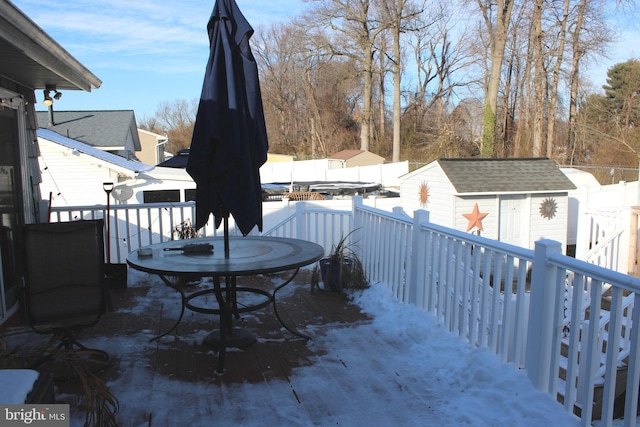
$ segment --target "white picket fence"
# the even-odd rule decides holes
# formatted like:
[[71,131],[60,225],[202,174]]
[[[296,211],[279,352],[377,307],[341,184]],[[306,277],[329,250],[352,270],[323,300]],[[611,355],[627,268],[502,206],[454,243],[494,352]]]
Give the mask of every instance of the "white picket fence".
[[[352,231],[349,240],[362,260],[370,281],[384,283],[400,301],[417,306],[433,314],[444,328],[466,339],[471,345],[491,350],[504,362],[525,369],[535,386],[562,401],[567,411],[578,413],[584,426],[591,425],[594,412],[593,400],[596,387],[602,387],[604,397],[601,412],[601,426],[610,426],[612,421],[616,379],[619,365],[623,362],[627,372],[625,426],[635,426],[640,374],[640,305],[637,301],[640,279],[591,263],[564,256],[559,243],[547,240],[538,241],[534,250],[524,249],[430,223],[428,211],[417,211],[410,216],[398,209],[383,210],[360,198],[354,198],[350,206],[326,208],[321,202],[300,202],[289,204],[278,214],[265,211],[269,226],[265,228],[264,234],[305,239],[321,244],[327,252],[342,237]],[[109,209],[113,262],[124,262],[127,253],[147,244],[170,239],[175,225],[193,217],[194,206],[190,204],[172,205],[125,205]],[[105,206],[53,210],[52,221],[106,216]],[[606,286],[611,294],[610,320],[603,324],[602,295]],[[203,233],[210,236],[221,232],[206,228]]]

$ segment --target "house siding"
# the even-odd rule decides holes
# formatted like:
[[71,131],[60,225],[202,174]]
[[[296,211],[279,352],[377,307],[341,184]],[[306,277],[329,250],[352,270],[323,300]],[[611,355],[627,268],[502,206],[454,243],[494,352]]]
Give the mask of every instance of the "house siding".
[[51,194],[51,205],[56,206],[80,206],[106,203],[106,195],[103,190],[103,183],[107,181],[118,182],[118,172],[86,155],[43,139],[39,137],[40,153],[40,170],[44,171],[40,191],[46,200]]
[[141,147],[140,151],[136,153],[136,157],[142,162],[148,165],[154,166],[166,159],[158,159],[157,156],[156,147],[159,142],[159,138],[152,134],[145,131],[144,132],[139,130],[138,133],[139,138]]

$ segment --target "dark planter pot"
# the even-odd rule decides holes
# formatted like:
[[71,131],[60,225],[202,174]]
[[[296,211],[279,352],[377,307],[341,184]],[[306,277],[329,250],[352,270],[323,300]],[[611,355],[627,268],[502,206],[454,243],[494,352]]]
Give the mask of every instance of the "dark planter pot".
[[105,268],[107,277],[107,282],[109,286],[113,289],[127,289],[127,264],[105,264]]
[[345,288],[349,288],[350,274],[347,274],[353,270],[353,259],[346,257],[340,261],[332,260],[328,258],[324,258],[319,261],[320,271],[321,278],[325,288],[334,291],[340,291]]

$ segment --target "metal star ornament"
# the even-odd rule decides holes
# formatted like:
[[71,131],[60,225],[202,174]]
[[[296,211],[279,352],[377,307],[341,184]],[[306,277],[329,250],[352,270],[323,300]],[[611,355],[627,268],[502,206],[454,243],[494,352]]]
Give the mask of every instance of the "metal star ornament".
[[541,204],[539,208],[540,215],[544,218],[550,220],[556,215],[557,209],[557,204],[554,198],[545,198]]
[[420,186],[419,191],[419,198],[421,207],[425,208],[427,205],[429,201],[430,195],[430,189],[426,182],[424,181],[423,181]]
[[480,213],[477,202],[474,206],[472,213],[468,214],[462,214],[469,222],[468,226],[466,230],[468,233],[472,228],[477,227],[481,231],[483,230],[482,221],[489,213]]

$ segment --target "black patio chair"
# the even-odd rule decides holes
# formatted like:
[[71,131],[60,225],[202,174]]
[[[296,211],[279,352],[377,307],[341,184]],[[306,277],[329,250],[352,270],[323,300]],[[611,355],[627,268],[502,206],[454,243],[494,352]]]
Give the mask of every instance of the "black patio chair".
[[[77,369],[88,369],[94,372],[107,366],[109,362],[109,355],[101,350],[87,348],[75,338],[75,334],[85,328],[95,325],[106,311],[108,290],[105,275],[103,219],[55,223],[29,224],[24,227],[24,238],[26,267],[24,291],[25,309],[28,321],[33,330],[42,334],[52,334],[54,339],[43,357],[36,361],[33,367],[38,367],[53,359],[59,359],[53,375],[55,380],[67,378]],[[60,365],[67,366],[60,372]]]

